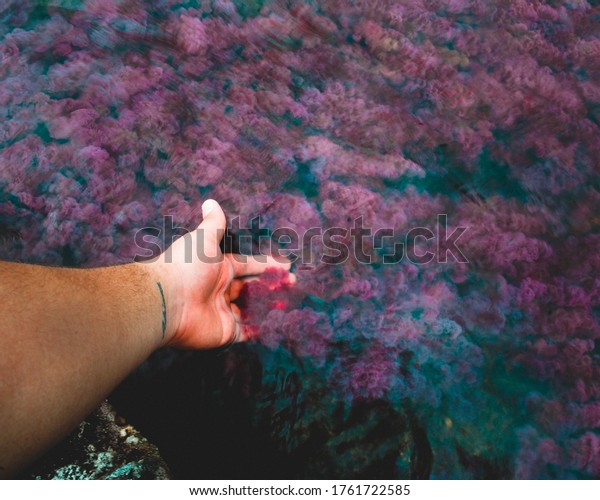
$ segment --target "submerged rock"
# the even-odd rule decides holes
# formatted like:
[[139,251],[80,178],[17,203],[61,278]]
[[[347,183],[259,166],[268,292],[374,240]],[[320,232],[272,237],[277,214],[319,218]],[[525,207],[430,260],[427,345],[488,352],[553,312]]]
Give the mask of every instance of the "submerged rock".
[[171,474],[167,465],[160,455],[157,447],[152,444],[134,428],[116,415],[109,403],[105,401],[66,439],[48,453],[22,476],[26,479],[62,479],[69,480],[92,479],[171,479]]

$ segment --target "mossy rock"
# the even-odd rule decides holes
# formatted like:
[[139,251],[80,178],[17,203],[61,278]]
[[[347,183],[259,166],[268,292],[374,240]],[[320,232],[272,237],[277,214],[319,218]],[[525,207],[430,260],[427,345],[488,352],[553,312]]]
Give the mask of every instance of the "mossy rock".
[[74,430],[70,436],[48,453],[28,470],[23,476],[24,479],[46,479],[69,480],[105,479],[170,479],[171,475],[168,467],[160,455],[157,448],[146,439],[134,428],[117,416],[108,402],[103,402],[101,406]]

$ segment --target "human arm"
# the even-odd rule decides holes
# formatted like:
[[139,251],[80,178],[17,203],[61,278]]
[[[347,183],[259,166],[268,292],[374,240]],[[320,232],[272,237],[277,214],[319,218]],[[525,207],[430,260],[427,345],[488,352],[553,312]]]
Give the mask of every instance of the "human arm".
[[[289,263],[280,263],[271,258],[248,258],[245,263],[231,255],[218,255],[219,233],[225,229],[225,216],[216,202],[210,201],[203,206],[205,217],[200,227],[179,240],[154,262],[92,269],[69,269],[0,262],[0,430],[0,477],[9,477],[67,434],[111,392],[116,385],[155,350],[165,345],[189,348],[213,348],[248,336],[241,324],[237,307],[231,303],[239,293],[245,276],[257,275],[272,267],[289,270]],[[204,262],[195,251],[186,259],[185,245],[190,243],[193,249],[201,248],[215,262]]]

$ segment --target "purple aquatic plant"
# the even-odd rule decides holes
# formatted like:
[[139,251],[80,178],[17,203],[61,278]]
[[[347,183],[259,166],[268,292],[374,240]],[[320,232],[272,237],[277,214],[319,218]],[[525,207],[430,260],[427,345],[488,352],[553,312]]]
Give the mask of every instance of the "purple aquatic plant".
[[[597,160],[600,156],[600,54],[598,6],[584,0],[453,0],[291,2],[288,9],[276,1],[241,2],[229,1],[9,0],[0,7],[0,223],[20,237],[0,240],[0,257],[41,263],[92,266],[128,261],[134,256],[134,233],[147,225],[162,227],[162,216],[172,215],[177,226],[195,228],[203,199],[213,196],[244,223],[259,214],[269,229],[286,226],[301,234],[311,227],[349,226],[359,216],[371,229],[388,228],[403,233],[416,226],[433,227],[438,213],[446,213],[451,227],[469,227],[462,244],[470,263],[362,264],[351,259],[342,265],[299,266],[297,286],[250,283],[246,292],[246,317],[256,328],[258,341],[273,349],[281,345],[327,374],[330,388],[344,400],[385,399],[398,408],[409,408],[426,431],[434,456],[432,477],[481,477],[477,463],[502,464],[497,474],[523,478],[599,477],[600,367],[599,358],[600,250]],[[321,255],[324,248],[315,240],[314,253]]]

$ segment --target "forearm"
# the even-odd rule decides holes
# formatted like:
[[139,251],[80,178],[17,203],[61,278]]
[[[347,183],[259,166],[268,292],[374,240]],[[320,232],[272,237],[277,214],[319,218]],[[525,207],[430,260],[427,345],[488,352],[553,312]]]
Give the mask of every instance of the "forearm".
[[[63,437],[87,415],[116,385],[154,350],[164,343],[173,329],[175,312],[169,309],[173,293],[165,275],[157,271],[157,266],[137,264],[85,270],[54,268],[0,262],[0,468],[0,477],[9,475]],[[162,289],[167,309],[163,311]],[[167,322],[163,332],[163,318]]]

